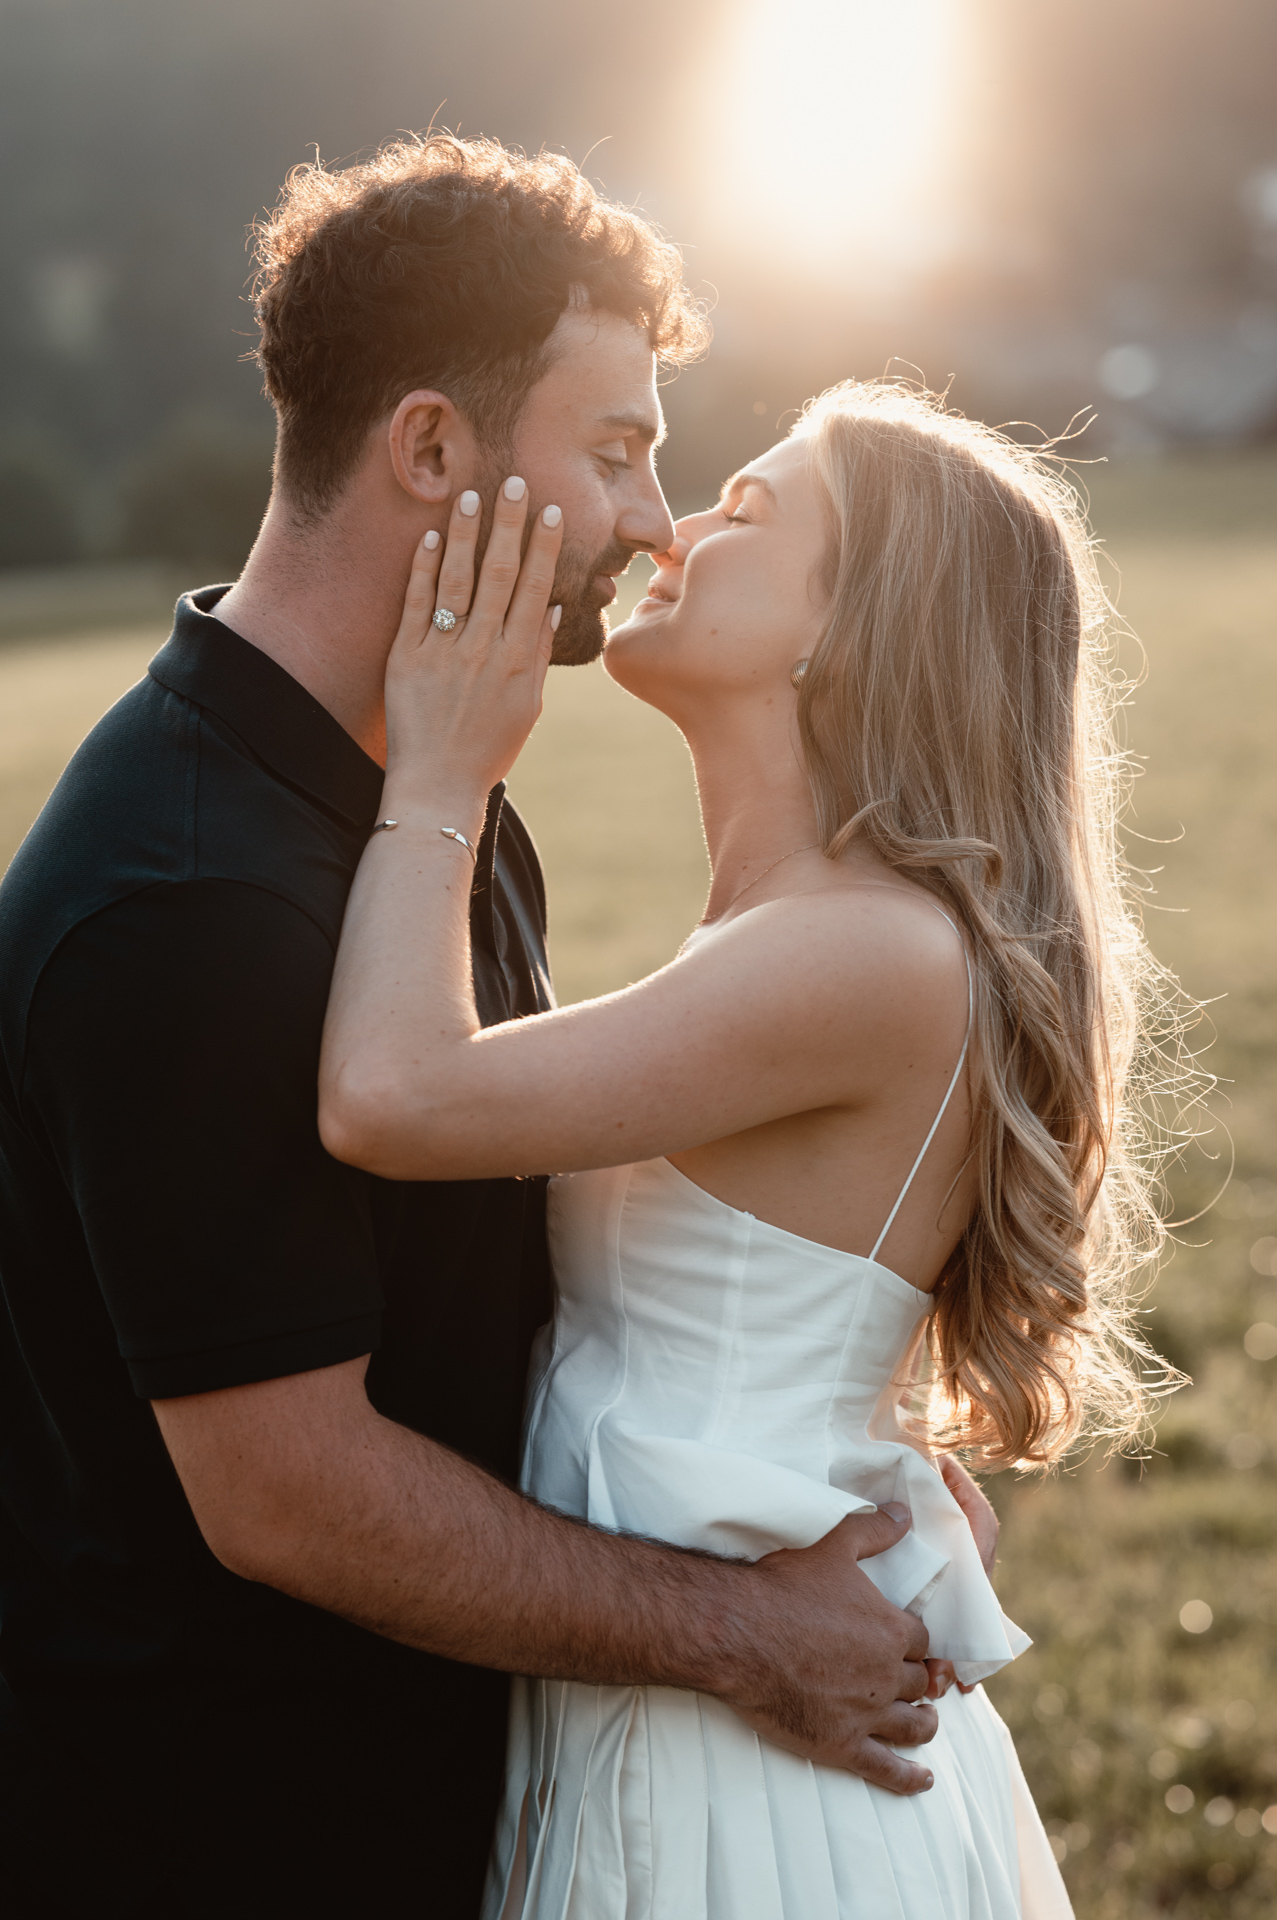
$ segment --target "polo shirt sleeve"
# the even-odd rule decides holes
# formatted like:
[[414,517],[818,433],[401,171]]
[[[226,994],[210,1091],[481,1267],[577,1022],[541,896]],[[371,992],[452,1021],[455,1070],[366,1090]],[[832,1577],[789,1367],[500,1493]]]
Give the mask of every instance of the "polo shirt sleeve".
[[317,1126],[317,1070],[333,952],[322,930],[301,909],[265,890],[238,881],[198,880],[148,887],[83,922],[65,939],[43,971],[30,1012],[22,1096],[69,1189],[133,1387],[141,1398],[179,1397],[333,1365],[369,1352],[378,1344],[382,1304],[366,1177],[325,1153]]

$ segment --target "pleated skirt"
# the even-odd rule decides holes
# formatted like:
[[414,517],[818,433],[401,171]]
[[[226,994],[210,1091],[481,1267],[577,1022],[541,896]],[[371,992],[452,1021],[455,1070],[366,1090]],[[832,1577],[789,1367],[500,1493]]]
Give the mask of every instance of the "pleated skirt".
[[1072,1909],[1005,1726],[984,1694],[950,1692],[939,1704],[939,1733],[921,1753],[936,1782],[926,1794],[903,1799],[842,1771],[812,1765],[762,1740],[719,1701],[690,1692],[518,1679],[514,1684],[507,1789],[484,1906],[484,1920],[1071,1920]]

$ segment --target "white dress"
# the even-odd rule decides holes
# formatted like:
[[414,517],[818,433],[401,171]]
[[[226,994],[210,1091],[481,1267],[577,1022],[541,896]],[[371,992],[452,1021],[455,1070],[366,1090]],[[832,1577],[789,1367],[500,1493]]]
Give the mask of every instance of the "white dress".
[[[553,1180],[549,1214],[558,1306],[533,1365],[522,1485],[542,1502],[602,1526],[747,1558],[814,1543],[849,1514],[899,1499],[913,1510],[911,1533],[861,1567],[889,1599],[922,1615],[933,1655],[950,1658],[964,1682],[994,1673],[1030,1643],[1002,1614],[964,1518],[937,1471],[897,1423],[898,1384],[932,1302],[877,1261],[809,1241],[717,1200],[661,1159]],[[939,1734],[915,1756],[936,1776],[931,1791],[907,1799],[771,1746],[715,1699],[683,1690],[515,1680],[505,1790],[483,1920],[1070,1920],[1071,1907],[1005,1727],[982,1690],[938,1702]]]

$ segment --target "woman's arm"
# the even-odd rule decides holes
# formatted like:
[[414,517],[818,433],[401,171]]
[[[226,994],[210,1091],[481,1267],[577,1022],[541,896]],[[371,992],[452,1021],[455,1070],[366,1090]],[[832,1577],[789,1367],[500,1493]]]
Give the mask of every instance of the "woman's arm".
[[[597,1167],[674,1152],[791,1113],[868,1098],[910,1045],[944,1044],[960,1015],[961,975],[954,970],[952,934],[922,903],[880,892],[815,894],[758,907],[658,973],[617,995],[483,1031],[473,1001],[469,944],[470,859],[445,826],[478,841],[488,789],[507,771],[536,717],[551,635],[545,609],[554,569],[548,529],[535,528],[521,572],[517,561],[525,504],[501,499],[471,614],[447,637],[429,625],[437,588],[463,605],[477,522],[454,517],[440,579],[438,553],[420,552],[387,675],[388,770],[382,812],[399,826],[371,838],[350,896],[326,1024],[320,1083],[320,1133],[333,1155],[390,1178],[467,1178]],[[933,990],[938,962],[953,994]]]

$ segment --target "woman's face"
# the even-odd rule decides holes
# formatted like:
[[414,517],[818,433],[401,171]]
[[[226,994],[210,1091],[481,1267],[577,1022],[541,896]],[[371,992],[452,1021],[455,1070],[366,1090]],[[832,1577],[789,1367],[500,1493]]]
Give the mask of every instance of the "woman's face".
[[826,519],[809,473],[808,444],[802,437],[783,441],[731,478],[716,508],[680,519],[670,551],[657,557],[657,572],[632,617],[609,637],[604,656],[606,669],[619,684],[682,722],[709,698],[716,711],[724,698],[794,698],[789,676],[795,661],[808,656],[817,639],[827,599],[819,578],[829,535]]

